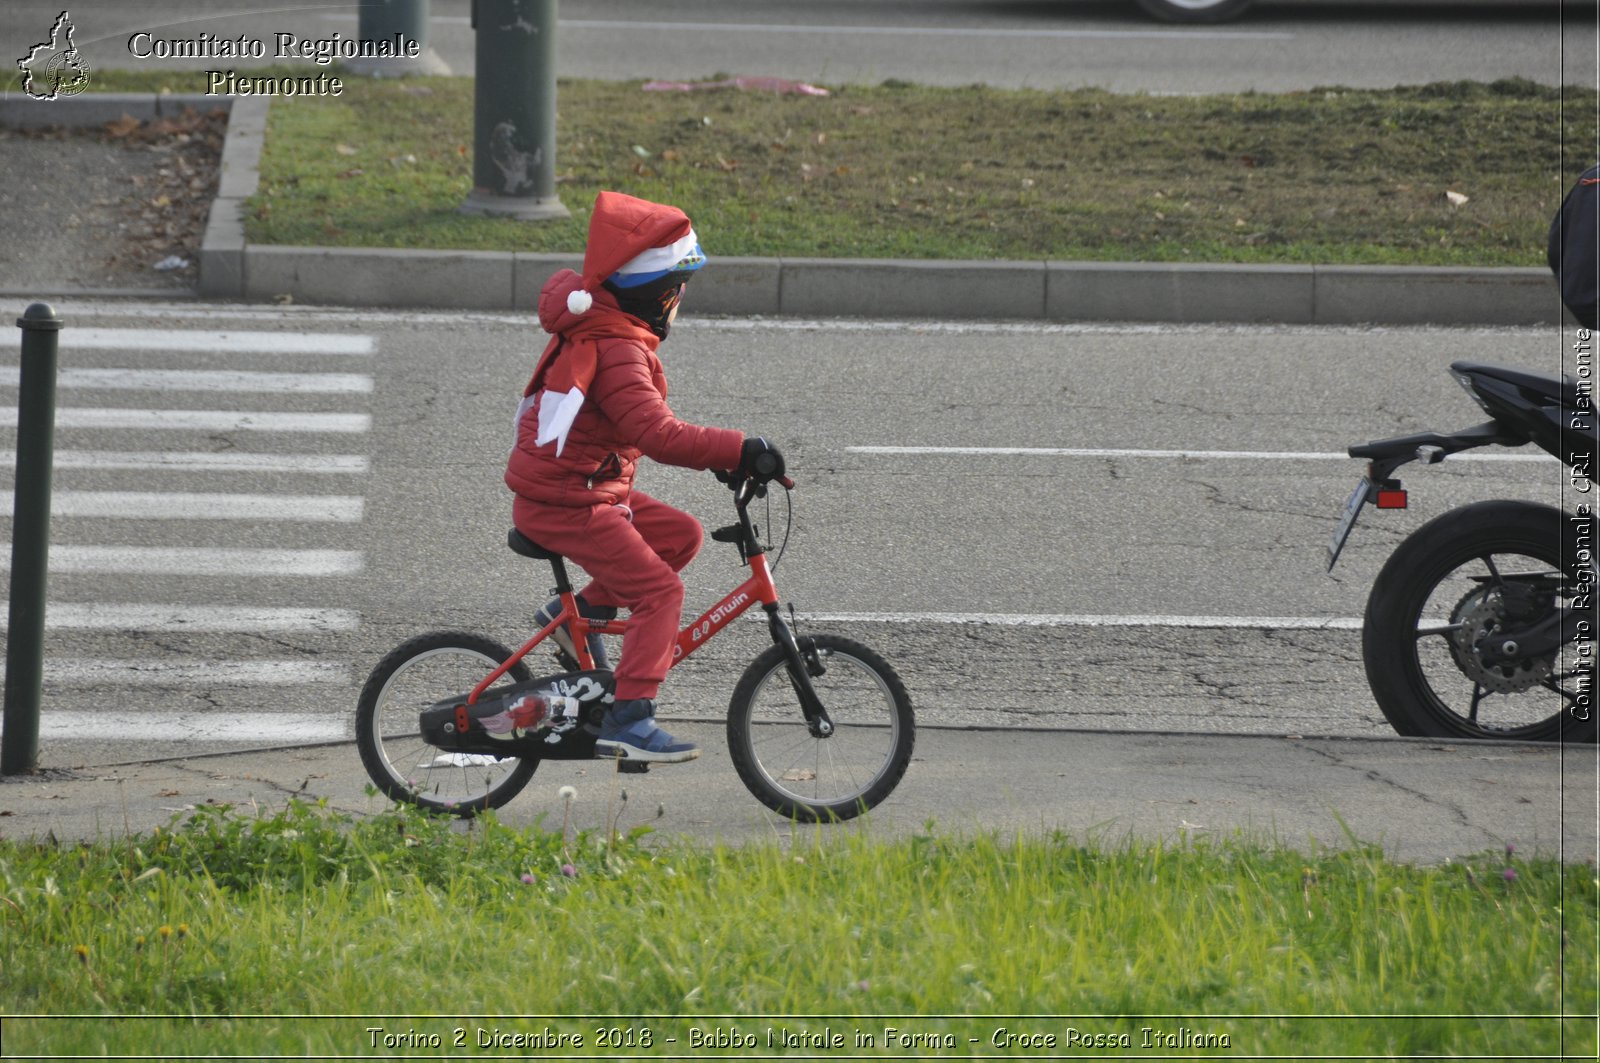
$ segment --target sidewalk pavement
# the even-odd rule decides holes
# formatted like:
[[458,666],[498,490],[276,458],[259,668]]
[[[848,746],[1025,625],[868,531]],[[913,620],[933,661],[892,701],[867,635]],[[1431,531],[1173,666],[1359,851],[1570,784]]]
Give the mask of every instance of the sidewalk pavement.
[[[795,258],[721,258],[696,284],[693,312],[710,314],[898,318],[970,318],[1056,321],[1222,322],[1333,325],[1447,325],[1520,326],[1558,322],[1563,314],[1556,286],[1547,269],[1007,261],[940,261]],[[127,114],[142,119],[175,114],[187,106],[231,109],[220,180],[200,251],[199,294],[210,299],[385,307],[534,311],[540,286],[555,269],[580,266],[579,255],[275,246],[250,245],[244,238],[242,203],[256,191],[268,99],[140,94],[87,94],[44,104],[24,98],[0,98],[0,126],[59,125],[98,126]],[[63,293],[31,290],[20,295],[43,298]]]
[[[898,789],[870,815],[841,825],[797,827],[764,809],[737,779],[719,722],[674,723],[671,729],[703,746],[700,760],[618,776],[605,761],[543,763],[526,790],[499,812],[501,821],[518,827],[563,814],[556,790],[566,784],[577,789],[573,820],[580,829],[602,830],[613,814],[623,830],[650,824],[662,839],[686,838],[698,844],[798,840],[861,830],[888,839],[933,829],[955,835],[1061,832],[1108,848],[1132,842],[1253,840],[1307,852],[1378,844],[1391,859],[1428,864],[1514,846],[1521,856],[1557,856],[1575,863],[1596,860],[1596,749],[1520,743],[1070,731],[920,729],[915,758]],[[355,746],[345,743],[21,775],[0,779],[0,838],[109,839],[147,833],[198,805],[228,804],[246,815],[271,814],[295,797],[356,814],[377,813],[388,801],[371,793]]]

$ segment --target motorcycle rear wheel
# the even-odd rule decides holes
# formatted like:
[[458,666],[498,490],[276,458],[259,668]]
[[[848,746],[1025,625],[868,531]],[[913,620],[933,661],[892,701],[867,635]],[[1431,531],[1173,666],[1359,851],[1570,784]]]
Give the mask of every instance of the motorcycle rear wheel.
[[1380,709],[1398,733],[1409,736],[1591,742],[1596,739],[1595,680],[1596,643],[1592,609],[1580,614],[1579,635],[1553,653],[1526,658],[1511,666],[1486,666],[1469,647],[1487,631],[1518,626],[1501,616],[1503,589],[1510,585],[1535,586],[1566,602],[1594,590],[1592,552],[1579,552],[1579,522],[1556,508],[1524,502],[1494,501],[1473,504],[1436,517],[1407,538],[1383,566],[1369,598],[1363,626],[1363,655],[1369,684]]

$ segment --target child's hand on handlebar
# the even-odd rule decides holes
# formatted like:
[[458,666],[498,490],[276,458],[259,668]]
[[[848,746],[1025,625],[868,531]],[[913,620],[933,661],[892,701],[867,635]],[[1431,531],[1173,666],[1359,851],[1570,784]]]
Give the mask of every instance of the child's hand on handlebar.
[[781,477],[785,470],[785,463],[781,452],[763,437],[747,437],[743,443],[740,463],[735,472],[738,476],[765,482]]

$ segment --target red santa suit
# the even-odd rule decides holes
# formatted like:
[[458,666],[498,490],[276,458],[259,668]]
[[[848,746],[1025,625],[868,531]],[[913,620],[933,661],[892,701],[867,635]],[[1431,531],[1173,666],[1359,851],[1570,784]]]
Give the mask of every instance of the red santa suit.
[[684,591],[679,572],[698,553],[704,533],[697,519],[633,488],[636,466],[641,455],[662,463],[698,469],[731,470],[740,466],[743,432],[700,426],[678,420],[666,403],[667,383],[657,351],[660,339],[642,320],[624,312],[604,283],[628,265],[672,254],[694,236],[688,219],[679,209],[602,191],[591,217],[583,273],[561,270],[545,284],[539,299],[539,322],[552,336],[529,381],[517,417],[517,435],[504,478],[515,494],[512,519],[523,535],[579,564],[593,581],[580,592],[592,607],[618,606],[632,613],[616,673],[616,700],[654,698],[669,666],[682,611]]

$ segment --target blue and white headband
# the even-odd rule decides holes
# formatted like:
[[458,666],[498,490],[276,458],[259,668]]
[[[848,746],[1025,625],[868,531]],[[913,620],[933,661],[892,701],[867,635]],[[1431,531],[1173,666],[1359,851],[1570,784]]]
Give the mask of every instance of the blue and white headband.
[[698,270],[705,264],[706,258],[698,242],[696,235],[692,228],[684,237],[664,247],[648,249],[626,263],[608,278],[609,283],[623,289],[638,287],[660,279],[670,273]]

